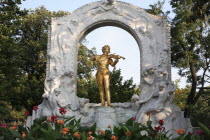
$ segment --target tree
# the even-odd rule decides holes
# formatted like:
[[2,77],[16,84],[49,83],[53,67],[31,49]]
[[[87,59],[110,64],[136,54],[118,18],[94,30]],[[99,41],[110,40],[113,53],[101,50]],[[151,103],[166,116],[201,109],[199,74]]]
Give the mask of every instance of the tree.
[[[21,25],[19,29],[21,32],[18,37],[19,53],[19,61],[18,65],[20,70],[23,75],[20,80],[21,81],[18,86],[19,90],[18,95],[19,100],[19,104],[24,106],[27,110],[32,111],[33,106],[40,104],[42,101],[42,94],[43,94],[45,74],[46,64],[47,42],[47,31],[52,17],[57,17],[62,16],[68,14],[67,12],[52,12],[48,11],[45,7],[41,7],[34,10],[30,10],[27,15],[21,18]],[[11,102],[13,106],[17,104],[16,100],[15,102]]]
[[18,6],[22,2],[20,0],[16,0],[16,1],[12,0],[8,0],[6,1],[1,1],[0,6],[0,58],[0,101],[1,107],[0,112],[4,115],[9,112],[9,108],[7,108],[7,101],[13,101],[15,100],[10,97],[14,97],[14,88],[12,88],[18,84],[17,80],[21,75],[21,73],[18,68],[18,46],[16,42],[16,38],[20,33],[19,27],[20,23],[21,22],[20,17],[26,15],[26,11],[25,10],[21,10]]
[[95,79],[96,78],[92,76],[92,71],[96,70],[96,63],[92,62],[89,58],[92,56],[96,55],[96,51],[95,48],[92,48],[91,50],[86,47],[85,45],[81,44],[78,53],[78,58],[77,83],[77,96],[90,99],[90,102],[95,102],[95,103],[99,102],[98,97],[99,97],[97,93],[97,84]]
[[111,99],[112,102],[126,102],[130,101],[131,97],[135,94],[139,94],[140,92],[140,88],[134,84],[133,83],[133,79],[131,78],[127,80],[123,81],[123,77],[121,75],[121,69],[117,70],[114,68],[112,72],[110,72],[111,79],[110,83]]
[[96,70],[96,63],[92,62],[90,59],[90,57],[96,55],[96,50],[95,48],[89,49],[85,46],[86,45],[81,44],[78,52],[78,72],[77,70],[78,74],[77,75],[78,79],[84,79],[82,78],[88,79],[90,76],[93,70]]
[[179,106],[181,110],[184,110],[186,108],[186,104],[187,98],[189,95],[191,87],[188,85],[184,88],[176,88],[176,89],[174,93],[175,97],[174,98],[174,103]]
[[166,16],[171,12],[169,11],[168,11],[164,13],[163,10],[163,6],[165,2],[165,0],[161,1],[158,0],[157,3],[152,4],[154,5],[149,5],[150,9],[146,9],[147,12],[154,15],[162,16]]
[[[202,95],[207,94],[204,89],[205,83],[210,82],[206,79],[208,78],[207,72],[209,71],[210,63],[210,55],[209,32],[209,21],[210,5],[208,0],[172,0],[171,3],[173,10],[176,15],[172,21],[171,36],[172,34],[172,66],[179,68],[179,75],[188,77],[188,83],[191,83],[191,89],[187,99],[186,108],[184,113],[185,117],[190,117],[190,113],[192,112],[192,108],[196,103]],[[197,94],[196,90],[200,84],[201,88]]]
[[47,32],[50,21],[52,17],[56,17],[63,16],[69,13],[61,11],[57,12],[49,12],[46,8],[42,7],[30,11],[26,10],[21,11],[17,5],[18,3],[8,0],[10,1],[4,1],[1,5],[1,18],[4,20],[1,20],[1,31],[4,33],[0,34],[3,36],[1,46],[1,70],[1,84],[6,82],[7,88],[5,90],[1,91],[1,95],[8,98],[7,101],[14,107],[19,111],[23,107],[32,112],[33,106],[40,104],[42,101],[42,97],[44,86],[46,63],[47,41]]
[[[198,126],[198,122],[200,122],[206,125],[207,126],[209,126],[210,124],[210,120],[209,122],[210,118],[210,95],[208,94],[203,94],[199,99],[196,104],[192,107],[191,115],[190,118],[191,116],[191,121],[193,126]],[[210,93],[210,90],[206,90],[204,91]]]
[[[200,97],[196,104],[193,106],[191,106],[191,117],[190,115],[191,120],[191,124],[194,126],[198,127],[198,120],[202,123],[207,125],[208,127],[210,124],[209,120],[210,118],[210,95],[208,94],[204,94],[204,95]],[[175,96],[174,101],[176,105],[178,105],[183,111],[186,107],[186,105],[187,99],[190,93],[191,88],[192,87],[188,85],[187,84],[185,88],[180,88],[178,85],[178,83],[181,81],[176,81],[175,87],[176,85],[176,91],[174,92]],[[205,90],[205,92],[210,92],[210,90]]]
[[89,77],[89,78],[78,79],[78,90],[77,94],[79,97],[86,98],[90,100],[90,102],[95,103],[100,103],[100,99],[99,92],[95,76],[94,77],[91,73]]

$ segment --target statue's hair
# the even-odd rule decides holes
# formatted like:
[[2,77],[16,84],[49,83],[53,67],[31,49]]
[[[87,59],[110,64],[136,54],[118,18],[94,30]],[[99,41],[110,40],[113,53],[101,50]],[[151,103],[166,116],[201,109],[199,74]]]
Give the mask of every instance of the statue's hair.
[[110,50],[110,46],[108,45],[104,45],[102,48],[102,50],[106,48],[109,48]]

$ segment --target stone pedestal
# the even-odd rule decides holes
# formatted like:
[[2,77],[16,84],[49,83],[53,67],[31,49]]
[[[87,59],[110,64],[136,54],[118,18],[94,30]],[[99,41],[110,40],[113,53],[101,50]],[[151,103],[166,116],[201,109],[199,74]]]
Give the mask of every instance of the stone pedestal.
[[33,120],[32,121],[32,116],[27,116],[26,124],[27,125],[25,126],[30,128],[32,124]]
[[104,130],[108,129],[109,124],[110,125],[112,129],[116,124],[116,122],[115,109],[111,107],[96,107],[95,110],[95,119],[97,130]]

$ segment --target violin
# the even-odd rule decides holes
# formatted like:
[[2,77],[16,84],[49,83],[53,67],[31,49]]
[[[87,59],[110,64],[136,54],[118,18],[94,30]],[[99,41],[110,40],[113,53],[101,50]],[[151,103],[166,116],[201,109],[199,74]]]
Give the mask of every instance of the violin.
[[122,58],[124,60],[126,58],[119,55],[111,54],[107,57],[117,59],[121,59]]

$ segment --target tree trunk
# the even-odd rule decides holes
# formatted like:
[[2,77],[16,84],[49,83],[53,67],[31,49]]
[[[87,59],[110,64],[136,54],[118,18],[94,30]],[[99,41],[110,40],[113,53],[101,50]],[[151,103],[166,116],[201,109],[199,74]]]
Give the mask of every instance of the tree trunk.
[[192,62],[190,62],[190,70],[192,78],[192,81],[191,90],[187,100],[187,104],[186,105],[187,107],[185,108],[184,115],[185,118],[189,118],[190,117],[191,109],[191,105],[192,107],[195,103],[194,100],[196,92],[197,84],[197,77],[195,68],[195,64]]

